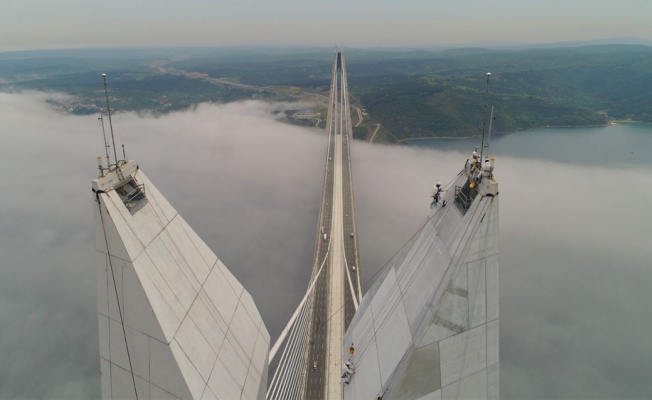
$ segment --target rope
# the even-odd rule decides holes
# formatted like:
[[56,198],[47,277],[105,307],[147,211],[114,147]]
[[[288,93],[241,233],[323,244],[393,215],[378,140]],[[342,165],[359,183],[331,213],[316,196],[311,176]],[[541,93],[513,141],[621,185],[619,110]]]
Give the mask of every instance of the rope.
[[429,216],[421,227],[419,227],[415,233],[411,236],[409,240],[404,243],[387,261],[383,266],[364,282],[365,286],[369,284],[372,281],[382,272],[389,266],[391,261],[423,230],[431,218]]
[[[392,298],[388,296],[378,305],[379,315],[364,326],[359,326],[359,336],[355,338],[356,350],[355,354],[356,358],[363,358],[366,353],[374,342],[372,338],[388,321],[388,317],[399,302],[404,293],[400,293],[398,298]],[[366,285],[387,269],[388,266],[393,265],[392,261],[396,259],[397,255],[406,249],[409,244],[413,243],[421,248],[420,253],[424,251],[429,252],[433,249],[422,247],[428,243],[414,243],[414,241],[423,231],[427,227],[428,223],[432,223],[435,215],[435,213],[426,218],[426,220],[406,242],[399,250],[394,253],[384,265],[365,282]],[[459,174],[448,182],[443,187],[447,191],[450,186],[457,178]],[[415,277],[414,273],[408,278],[411,282]],[[421,254],[420,259],[427,254]],[[401,271],[396,271],[399,276]],[[403,259],[403,264],[407,261]],[[409,253],[404,256],[409,256]]]
[[[434,213],[432,217],[427,217],[423,225],[419,227],[413,235],[391,256],[383,266],[370,277],[364,281],[365,286],[375,279],[375,277],[385,270],[385,269],[396,256],[398,254],[419,234],[432,219],[434,217]],[[457,175],[444,185],[441,187],[445,188],[449,188],[450,186],[457,178],[463,171],[460,171]]]
[[107,251],[107,255],[109,262],[116,297],[116,301],[118,305],[118,310],[120,318],[128,359],[136,400],[138,400],[138,393],[136,388],[135,377],[130,354],[129,347],[127,341],[125,325],[117,289],[116,281],[114,271],[112,264],[106,232],[100,199],[100,193],[99,190],[96,194],[101,221],[103,231],[104,239]]

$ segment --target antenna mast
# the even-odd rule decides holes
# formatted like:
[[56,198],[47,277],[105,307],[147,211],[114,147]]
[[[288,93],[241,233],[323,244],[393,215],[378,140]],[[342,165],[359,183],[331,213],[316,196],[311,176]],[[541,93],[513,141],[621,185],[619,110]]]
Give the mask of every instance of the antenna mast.
[[484,141],[486,122],[486,118],[488,102],[489,87],[489,83],[491,75],[491,73],[487,71],[486,76],[486,80],[485,99],[483,115],[482,132],[481,152],[480,159],[482,163],[483,157],[484,145]]
[[113,147],[114,157],[116,168],[118,163],[116,150],[113,130],[112,126],[111,113],[110,109],[108,93],[106,77],[106,73],[102,73],[104,84],[105,95],[109,120],[110,126],[110,130]]
[[100,113],[100,117],[98,119],[100,120],[103,133],[104,144],[105,148],[107,163],[107,168],[110,168],[110,162],[109,149],[108,151],[109,146],[107,142],[106,136],[104,123],[103,121],[103,117],[102,113]]
[[490,140],[491,136],[493,123],[494,117],[493,118],[494,112],[494,106],[492,106],[491,109],[490,119],[489,126],[487,143],[486,147],[487,149],[486,158],[490,158],[489,157]]

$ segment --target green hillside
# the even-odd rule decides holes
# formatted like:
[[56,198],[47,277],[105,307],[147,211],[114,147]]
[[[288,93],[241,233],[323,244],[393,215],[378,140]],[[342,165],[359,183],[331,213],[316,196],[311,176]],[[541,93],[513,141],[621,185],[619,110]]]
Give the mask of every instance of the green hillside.
[[[652,47],[629,45],[596,45],[576,47],[518,50],[491,50],[476,48],[433,51],[423,50],[346,50],[347,69],[352,103],[365,109],[368,114],[363,124],[355,130],[356,137],[368,137],[380,123],[379,138],[390,141],[416,137],[478,135],[481,130],[486,71],[492,72],[489,102],[496,109],[495,132],[503,133],[536,127],[602,125],[613,119],[652,122]],[[327,94],[330,84],[333,49],[319,48],[202,48],[196,49],[114,50],[77,50],[0,53],[0,91],[40,90],[65,92],[76,96],[76,101],[65,110],[75,113],[97,112],[103,105],[100,72],[109,72],[114,107],[119,110],[166,112],[186,108],[203,101],[225,102],[251,98],[274,100],[298,98],[301,92]],[[258,89],[225,85],[217,81],[203,78],[218,78],[253,86]],[[263,86],[274,90],[259,90]]]
[[489,104],[496,108],[495,131],[508,132],[542,126],[579,126],[604,124],[610,119],[630,119],[651,122],[652,93],[648,89],[652,79],[652,48],[636,46],[596,46],[583,48],[517,51],[499,51],[475,50],[442,52],[430,59],[412,61],[409,65],[414,73],[365,74],[365,70],[373,70],[374,64],[362,61],[356,62],[349,57],[348,69],[351,93],[368,112],[371,117],[384,125],[397,139],[428,136],[462,136],[478,134],[481,128],[486,72],[492,71]]

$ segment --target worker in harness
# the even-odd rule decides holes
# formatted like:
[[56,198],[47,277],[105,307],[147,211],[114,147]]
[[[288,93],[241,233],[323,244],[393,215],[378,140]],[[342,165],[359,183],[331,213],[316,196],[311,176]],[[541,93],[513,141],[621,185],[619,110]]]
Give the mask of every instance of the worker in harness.
[[443,191],[441,187],[441,183],[439,182],[438,182],[433,189],[433,194],[430,196],[433,198],[433,202],[431,204],[431,208],[436,208],[439,204],[441,198],[441,194]]
[[344,380],[344,384],[349,384],[352,377],[355,372],[355,370],[351,362],[347,361],[344,366],[342,372],[342,377]]

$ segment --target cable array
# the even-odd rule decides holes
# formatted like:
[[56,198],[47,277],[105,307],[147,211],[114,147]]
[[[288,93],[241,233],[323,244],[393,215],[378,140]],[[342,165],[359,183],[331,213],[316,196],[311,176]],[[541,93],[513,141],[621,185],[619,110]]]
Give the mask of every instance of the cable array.
[[313,290],[326,262],[330,248],[330,242],[323,262],[316,274],[312,277],[311,282],[302,300],[269,353],[269,364],[273,360],[289,333],[289,337],[283,351],[276,370],[267,391],[267,399],[284,399],[297,398],[300,394],[301,385],[304,374],[307,352],[309,328],[314,294]]
[[306,336],[309,324],[309,308],[304,305],[302,308],[296,324],[294,324],[282,353],[279,363],[267,392],[267,399],[298,399],[300,395],[300,385],[303,374],[305,354],[307,346]]

